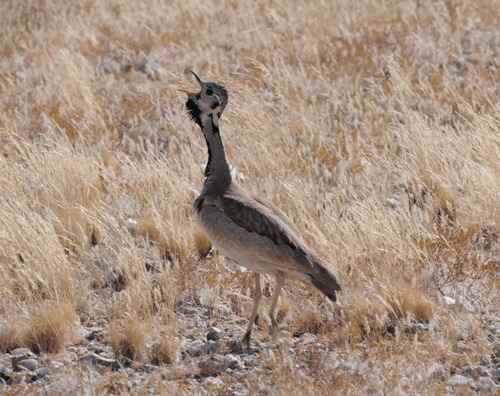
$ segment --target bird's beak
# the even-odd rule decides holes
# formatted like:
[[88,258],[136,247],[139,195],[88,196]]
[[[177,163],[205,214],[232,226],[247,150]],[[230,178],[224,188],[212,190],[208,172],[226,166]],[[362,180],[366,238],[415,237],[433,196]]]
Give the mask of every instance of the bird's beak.
[[190,72],[194,75],[194,76],[200,85],[200,87],[203,87],[203,83],[199,76],[193,71]]
[[[198,94],[197,92],[193,92],[183,89],[179,89],[177,90],[184,93],[189,97],[193,97],[197,95]],[[200,88],[203,88],[203,83],[201,79],[199,77],[194,71],[190,71],[196,79],[199,84],[200,84]]]

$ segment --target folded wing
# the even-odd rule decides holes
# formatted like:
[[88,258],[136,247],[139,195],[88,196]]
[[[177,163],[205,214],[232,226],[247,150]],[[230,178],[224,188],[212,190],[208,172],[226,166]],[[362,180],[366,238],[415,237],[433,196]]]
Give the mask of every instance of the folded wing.
[[333,301],[336,300],[336,291],[341,289],[335,277],[311,251],[279,210],[262,201],[251,197],[238,187],[232,186],[221,198],[220,205],[226,216],[230,218],[235,224],[249,232],[264,236],[278,247],[282,247],[290,253],[291,262],[282,262],[282,269],[285,273],[289,271],[298,272],[308,276],[311,283]]

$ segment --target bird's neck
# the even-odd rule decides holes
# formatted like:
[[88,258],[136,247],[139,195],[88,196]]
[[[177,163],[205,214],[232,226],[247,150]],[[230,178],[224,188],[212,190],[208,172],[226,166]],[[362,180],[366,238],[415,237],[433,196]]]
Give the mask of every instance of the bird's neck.
[[212,116],[207,116],[201,118],[201,128],[206,140],[208,152],[208,160],[205,171],[205,178],[203,193],[209,195],[216,195],[224,193],[231,183],[231,176],[229,166],[227,162],[219,128],[214,122]]

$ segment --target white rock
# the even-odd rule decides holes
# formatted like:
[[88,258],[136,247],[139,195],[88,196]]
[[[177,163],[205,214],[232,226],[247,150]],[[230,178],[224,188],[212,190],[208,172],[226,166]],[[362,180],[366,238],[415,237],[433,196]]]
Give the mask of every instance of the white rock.
[[454,386],[465,385],[469,384],[472,380],[471,379],[461,375],[456,374],[449,378],[448,383],[449,385]]
[[397,209],[397,208],[399,204],[398,200],[393,198],[387,198],[386,200],[386,204],[389,208],[393,209]]
[[229,354],[224,357],[224,361],[228,368],[235,369],[237,369],[241,367],[242,363],[241,358],[240,360],[239,356],[231,354]]
[[42,367],[37,370],[36,371],[35,375],[31,378],[31,381],[36,381],[45,377],[49,374],[49,369],[46,367]]
[[128,218],[127,221],[127,228],[129,232],[133,235],[135,235],[137,228],[137,224],[138,224],[136,220],[131,218]]
[[62,368],[63,366],[64,368],[64,363],[57,361],[51,361],[49,364],[50,368],[57,370]]
[[213,386],[220,386],[224,385],[224,383],[220,378],[216,377],[209,377],[204,381],[206,385]]

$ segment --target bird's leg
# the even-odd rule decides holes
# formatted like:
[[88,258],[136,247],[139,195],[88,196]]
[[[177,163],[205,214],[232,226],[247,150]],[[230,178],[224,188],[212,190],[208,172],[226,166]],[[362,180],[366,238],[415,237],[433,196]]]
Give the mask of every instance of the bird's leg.
[[284,274],[280,272],[276,278],[276,288],[273,296],[269,313],[270,318],[271,322],[271,335],[274,341],[275,341],[277,334],[278,327],[278,323],[275,316],[275,312],[281,290],[284,286],[285,280]]
[[254,303],[251,316],[248,324],[247,329],[241,342],[245,344],[249,350],[250,344],[250,340],[252,329],[258,315],[258,309],[259,305],[262,295],[260,280],[260,274],[255,272],[255,287],[254,294],[253,299],[254,297]]

